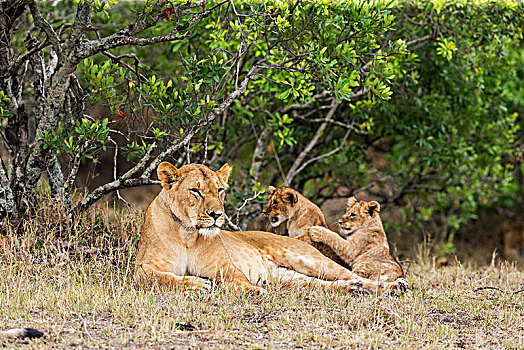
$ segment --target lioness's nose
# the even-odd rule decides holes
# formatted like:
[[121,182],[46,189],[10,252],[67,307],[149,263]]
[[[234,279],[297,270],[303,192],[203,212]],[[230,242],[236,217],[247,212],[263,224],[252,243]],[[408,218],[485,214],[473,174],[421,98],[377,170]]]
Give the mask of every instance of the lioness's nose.
[[222,216],[223,213],[221,212],[216,212],[212,210],[212,211],[207,212],[207,214],[211,217],[216,220],[217,219],[221,216]]

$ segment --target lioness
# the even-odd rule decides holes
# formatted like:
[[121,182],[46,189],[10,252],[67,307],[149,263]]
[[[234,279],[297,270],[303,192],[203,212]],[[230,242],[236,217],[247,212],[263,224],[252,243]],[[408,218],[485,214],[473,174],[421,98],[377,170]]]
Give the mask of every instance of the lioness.
[[380,209],[379,203],[375,201],[359,201],[354,197],[350,197],[348,202],[346,211],[339,222],[341,226],[341,233],[347,236],[346,241],[337,234],[320,226],[315,226],[309,229],[308,233],[312,241],[321,242],[330,246],[342,260],[351,266],[353,272],[365,278],[387,282],[396,281],[407,285],[402,268],[396,260],[391,256],[387,238],[379,215]]
[[305,284],[326,286],[346,291],[365,289],[381,291],[404,287],[396,283],[380,284],[374,281],[362,278],[325,257],[311,246],[301,241],[264,232],[246,231],[232,233],[219,229],[224,223],[224,199],[231,168],[227,163],[216,172],[203,165],[191,164],[183,166],[179,169],[165,161],[158,166],[157,173],[162,185],[162,190],[149,206],[145,214],[135,266],[135,276],[139,279],[144,278],[153,278],[159,282],[183,288],[208,289],[210,285],[208,279],[228,283],[244,291],[260,293],[265,291],[261,288],[276,277],[283,282],[301,285]]
[[320,242],[313,242],[308,235],[308,229],[313,226],[321,226],[329,229],[321,209],[307,198],[294,189],[287,187],[276,188],[272,186],[269,186],[270,195],[268,197],[268,201],[264,207],[263,214],[269,219],[270,223],[273,227],[279,226],[282,222],[286,221],[286,226],[289,236],[305,242],[312,245],[324,255],[343,266],[348,267],[347,263],[336,254],[330,246]]

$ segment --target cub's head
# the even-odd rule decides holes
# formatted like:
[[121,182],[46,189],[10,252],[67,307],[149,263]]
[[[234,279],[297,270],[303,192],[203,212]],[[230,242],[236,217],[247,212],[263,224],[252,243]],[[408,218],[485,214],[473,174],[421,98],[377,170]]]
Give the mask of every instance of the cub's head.
[[190,164],[183,166],[179,169],[167,162],[163,162],[158,166],[157,173],[163,188],[168,194],[168,201],[169,207],[174,217],[179,220],[186,229],[196,229],[202,236],[212,236],[218,234],[225,221],[224,201],[225,191],[228,187],[227,182],[231,172],[231,167],[226,163],[216,172],[203,165],[197,164]]
[[342,232],[345,236],[351,234],[351,231],[361,227],[371,220],[379,216],[380,206],[378,202],[374,201],[359,201],[354,196],[348,199],[347,205],[347,209],[338,222],[342,228]]
[[296,191],[287,187],[276,188],[271,186],[269,187],[270,193],[268,201],[263,210],[263,214],[268,217],[272,226],[275,227],[279,226],[282,222],[290,218],[295,213],[296,209],[295,207],[298,201],[298,196]]

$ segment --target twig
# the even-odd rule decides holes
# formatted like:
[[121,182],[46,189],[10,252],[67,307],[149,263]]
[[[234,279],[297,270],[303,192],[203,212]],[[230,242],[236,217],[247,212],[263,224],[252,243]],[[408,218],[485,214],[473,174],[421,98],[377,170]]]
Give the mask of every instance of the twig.
[[338,147],[328,152],[312,158],[302,164],[302,166],[296,171],[297,175],[299,173],[306,167],[310,164],[314,162],[328,157],[340,151],[345,145],[347,139],[352,129],[348,129],[342,140],[342,141]]
[[475,289],[474,290],[475,293],[484,290],[494,290],[498,291],[502,293],[509,294],[516,294],[524,292],[524,289],[522,289],[515,291],[506,291],[500,288],[491,286],[482,286],[484,287],[479,287]]
[[428,41],[434,38],[434,35],[432,34],[430,34],[423,37],[411,40],[411,41],[406,42],[406,46],[408,47],[422,42]]
[[241,231],[241,228],[232,222],[228,215],[226,214],[225,213],[225,218],[227,225],[231,228],[236,231]]
[[256,192],[256,190],[254,196],[244,200],[243,204],[238,208],[236,210],[236,225],[238,225],[240,212],[250,201],[254,200],[260,195],[266,192],[265,191],[257,192]]
[[398,261],[398,263],[402,265],[403,264],[407,264],[408,266],[406,270],[405,271],[405,275],[407,275],[408,274],[412,264],[412,261],[410,260],[401,260],[403,261]]
[[[112,139],[109,140],[115,145],[114,157],[113,162],[113,178],[116,182],[117,178],[117,166],[118,150],[118,146],[117,142]],[[117,198],[133,210],[134,213],[137,213],[137,210],[127,201],[121,196],[120,191],[118,188],[116,191]]]
[[[136,76],[144,81],[147,81],[147,78],[138,71],[139,64],[140,62],[136,55],[134,53],[130,53],[118,56],[113,55],[113,54],[108,51],[104,51],[101,53],[112,59],[113,61],[118,63],[127,68],[131,71],[135,73]],[[135,64],[135,68],[132,67],[128,64],[122,60],[124,58],[130,58],[134,60]]]
[[364,135],[368,135],[369,133],[368,131],[358,128],[354,125],[352,124],[348,124],[335,120],[323,118],[319,118],[309,119],[307,118],[307,114],[312,114],[318,112],[315,110],[311,112],[309,112],[305,115],[302,115],[294,114],[293,117],[302,120],[306,122],[315,123],[326,122],[348,129],[350,129],[356,133]]
[[277,165],[279,169],[279,171],[283,181],[287,180],[286,179],[286,175],[284,171],[279,158],[278,153],[276,150],[273,140],[271,140],[272,147]]
[[205,164],[209,164],[207,163],[208,159],[208,142],[210,130],[212,128],[207,128],[205,136],[204,145],[204,159],[202,163]]

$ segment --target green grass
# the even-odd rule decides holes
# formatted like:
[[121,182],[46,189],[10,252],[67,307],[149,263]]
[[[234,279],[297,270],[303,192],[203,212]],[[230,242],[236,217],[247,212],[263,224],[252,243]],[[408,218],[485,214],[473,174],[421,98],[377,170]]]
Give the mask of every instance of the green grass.
[[[524,288],[524,271],[520,267],[502,262],[479,268],[464,266],[457,262],[448,267],[436,268],[429,253],[423,249],[414,257],[414,263],[407,276],[412,289],[400,297],[354,296],[321,289],[298,289],[270,286],[267,296],[257,297],[241,294],[220,285],[214,285],[211,292],[177,291],[154,285],[138,286],[132,278],[134,256],[141,217],[128,214],[102,218],[106,210],[84,216],[76,229],[80,234],[74,237],[74,242],[82,242],[93,249],[63,242],[72,238],[58,237],[58,222],[50,220],[45,227],[35,222],[27,224],[27,235],[0,252],[0,328],[33,327],[45,332],[45,337],[35,340],[16,340],[0,339],[0,347],[14,348],[127,347],[285,348],[465,348],[524,348],[524,292],[509,293]],[[474,291],[481,286],[492,286],[501,289]]]

